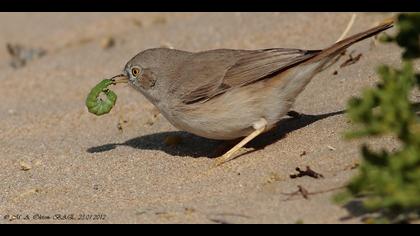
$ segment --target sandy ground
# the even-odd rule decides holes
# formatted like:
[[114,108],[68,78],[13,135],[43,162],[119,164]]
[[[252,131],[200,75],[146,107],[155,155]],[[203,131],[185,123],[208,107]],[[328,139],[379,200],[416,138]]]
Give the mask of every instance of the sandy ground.
[[[247,154],[209,172],[216,150],[223,142],[206,139],[175,130],[161,115],[157,115],[151,104],[140,94],[127,86],[120,86],[113,89],[118,95],[117,105],[108,115],[97,117],[87,112],[83,102],[91,87],[102,79],[119,73],[127,61],[138,52],[147,48],[164,46],[193,51],[221,48],[253,49],[279,47],[320,49],[334,42],[346,27],[351,15],[339,13],[81,13],[0,13],[0,20],[0,223],[59,223],[296,223],[360,223],[358,204],[343,206],[332,204],[331,197],[338,191],[328,191],[344,185],[358,170],[353,168],[358,161],[360,141],[345,141],[342,134],[351,127],[343,111],[349,98],[374,84],[378,79],[374,69],[381,64],[400,65],[400,51],[397,46],[375,44],[373,40],[367,40],[350,47],[349,52],[364,54],[357,63],[343,68],[338,67],[348,56],[320,74],[311,82],[295,103],[294,110],[306,114],[298,119],[285,119],[276,130],[260,137],[247,146]],[[42,47],[48,51],[46,56],[30,62],[23,68],[15,69],[9,65],[10,58],[5,47],[6,43],[18,43],[31,47]],[[350,34],[365,30],[390,15],[359,13]],[[289,175],[307,166],[322,174],[324,178],[317,179],[306,177],[291,179]],[[311,192],[324,192],[311,195],[306,199],[299,195],[291,196],[283,194],[296,192],[298,184]],[[397,143],[389,137],[372,141],[374,145],[392,147]],[[167,146],[164,141],[171,134],[182,137],[182,142],[174,146]],[[115,38],[115,45],[107,49],[102,46],[108,37]],[[57,220],[55,216],[60,215],[62,219],[72,214],[77,220]],[[89,215],[103,215],[101,219],[92,219]]]

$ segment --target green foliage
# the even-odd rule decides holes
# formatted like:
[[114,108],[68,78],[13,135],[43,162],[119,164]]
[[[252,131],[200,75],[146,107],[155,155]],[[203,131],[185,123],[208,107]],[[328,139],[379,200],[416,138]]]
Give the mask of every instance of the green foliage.
[[419,39],[420,33],[420,13],[412,13],[410,14],[400,14],[398,17],[398,25],[397,25],[399,32],[395,37],[386,36],[382,37],[382,41],[389,42],[396,42],[400,46],[405,49],[403,56],[404,59],[411,59],[418,58],[420,54],[420,46],[419,42],[420,38]]
[[399,139],[400,148],[390,151],[383,149],[379,151],[373,151],[365,144],[361,150],[363,158],[358,175],[351,180],[345,192],[336,196],[336,200],[340,202],[355,198],[361,200],[366,210],[380,214],[376,222],[390,222],[405,221],[414,214],[418,217],[420,206],[420,122],[415,110],[416,106],[410,102],[409,95],[416,86],[420,86],[420,76],[414,72],[411,59],[420,57],[420,13],[399,14],[397,28],[399,32],[395,37],[385,37],[386,42],[395,42],[405,49],[402,56],[405,60],[401,69],[395,69],[388,66],[381,66],[378,70],[381,80],[376,88],[365,90],[360,98],[353,98],[349,101],[348,113],[351,120],[354,124],[358,125],[359,129],[348,134],[347,138],[370,137],[385,135],[391,135]]

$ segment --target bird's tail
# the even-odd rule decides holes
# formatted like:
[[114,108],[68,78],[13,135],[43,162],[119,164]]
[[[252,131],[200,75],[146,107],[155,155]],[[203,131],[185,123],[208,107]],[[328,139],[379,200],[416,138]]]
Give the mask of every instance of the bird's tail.
[[327,57],[335,56],[337,55],[347,48],[353,44],[375,35],[383,31],[392,27],[394,22],[392,21],[394,20],[388,20],[388,21],[381,24],[380,25],[363,32],[354,35],[342,40],[323,50],[315,56],[306,62],[313,62],[318,61]]

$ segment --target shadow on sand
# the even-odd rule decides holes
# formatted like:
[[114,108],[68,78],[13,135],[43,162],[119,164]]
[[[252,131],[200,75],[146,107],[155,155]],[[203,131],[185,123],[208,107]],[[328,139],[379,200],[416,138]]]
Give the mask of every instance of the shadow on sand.
[[[173,156],[179,156],[184,157],[188,156],[193,158],[202,157],[214,158],[219,156],[239,141],[239,139],[231,142],[231,146],[225,147],[221,151],[220,148],[227,141],[212,140],[200,137],[181,131],[173,131],[171,132],[163,132],[146,135],[134,138],[122,143],[111,143],[89,148],[86,151],[90,153],[98,153],[112,150],[119,146],[129,146],[133,148],[147,150],[157,150],[162,151]],[[252,148],[255,150],[263,149],[263,148],[276,142],[284,137],[289,133],[309,125],[320,120],[345,113],[345,111],[339,111],[318,115],[311,115],[301,114],[297,117],[293,118],[285,118],[278,123],[277,127],[268,132],[261,135],[246,145],[247,148]],[[168,135],[173,135],[180,136],[183,141],[179,145],[173,146],[169,146],[165,145],[164,140]]]

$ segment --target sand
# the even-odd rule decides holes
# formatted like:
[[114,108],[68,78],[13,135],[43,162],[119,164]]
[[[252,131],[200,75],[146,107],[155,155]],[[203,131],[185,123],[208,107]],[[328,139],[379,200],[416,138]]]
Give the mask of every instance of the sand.
[[[221,48],[254,49],[278,47],[320,49],[332,43],[341,35],[352,15],[345,13],[0,13],[0,20],[0,190],[0,223],[297,223],[361,223],[360,209],[357,204],[342,206],[332,203],[331,198],[357,171],[361,141],[348,141],[343,139],[343,134],[352,127],[343,111],[349,98],[361,94],[364,88],[373,86],[378,79],[374,69],[381,64],[400,65],[400,49],[393,45],[376,44],[371,38],[353,46],[348,51],[363,55],[357,63],[343,68],[338,67],[348,56],[316,76],[296,101],[293,109],[304,114],[300,119],[285,119],[276,130],[260,137],[247,146],[246,154],[218,168],[208,171],[216,156],[215,152],[224,142],[210,140],[179,131],[167,122],[142,95],[125,85],[113,88],[118,95],[117,105],[108,115],[97,117],[87,112],[83,102],[89,90],[102,79],[120,73],[126,62],[138,52],[147,48],[164,46],[193,51]],[[23,68],[15,69],[9,65],[10,58],[5,47],[6,43],[19,43],[28,47],[43,48],[48,51],[45,56],[29,62]],[[385,13],[359,13],[349,35],[373,26],[390,15]],[[296,167],[303,169],[307,166],[322,174],[324,178],[290,178]],[[284,194],[296,192],[298,184],[310,192],[322,192],[305,199],[299,194],[291,196]],[[391,147],[397,145],[393,138],[380,138],[370,142],[375,145]],[[181,137],[181,143],[168,146],[164,140],[173,135]],[[115,43],[107,49],[107,42],[111,36]]]

